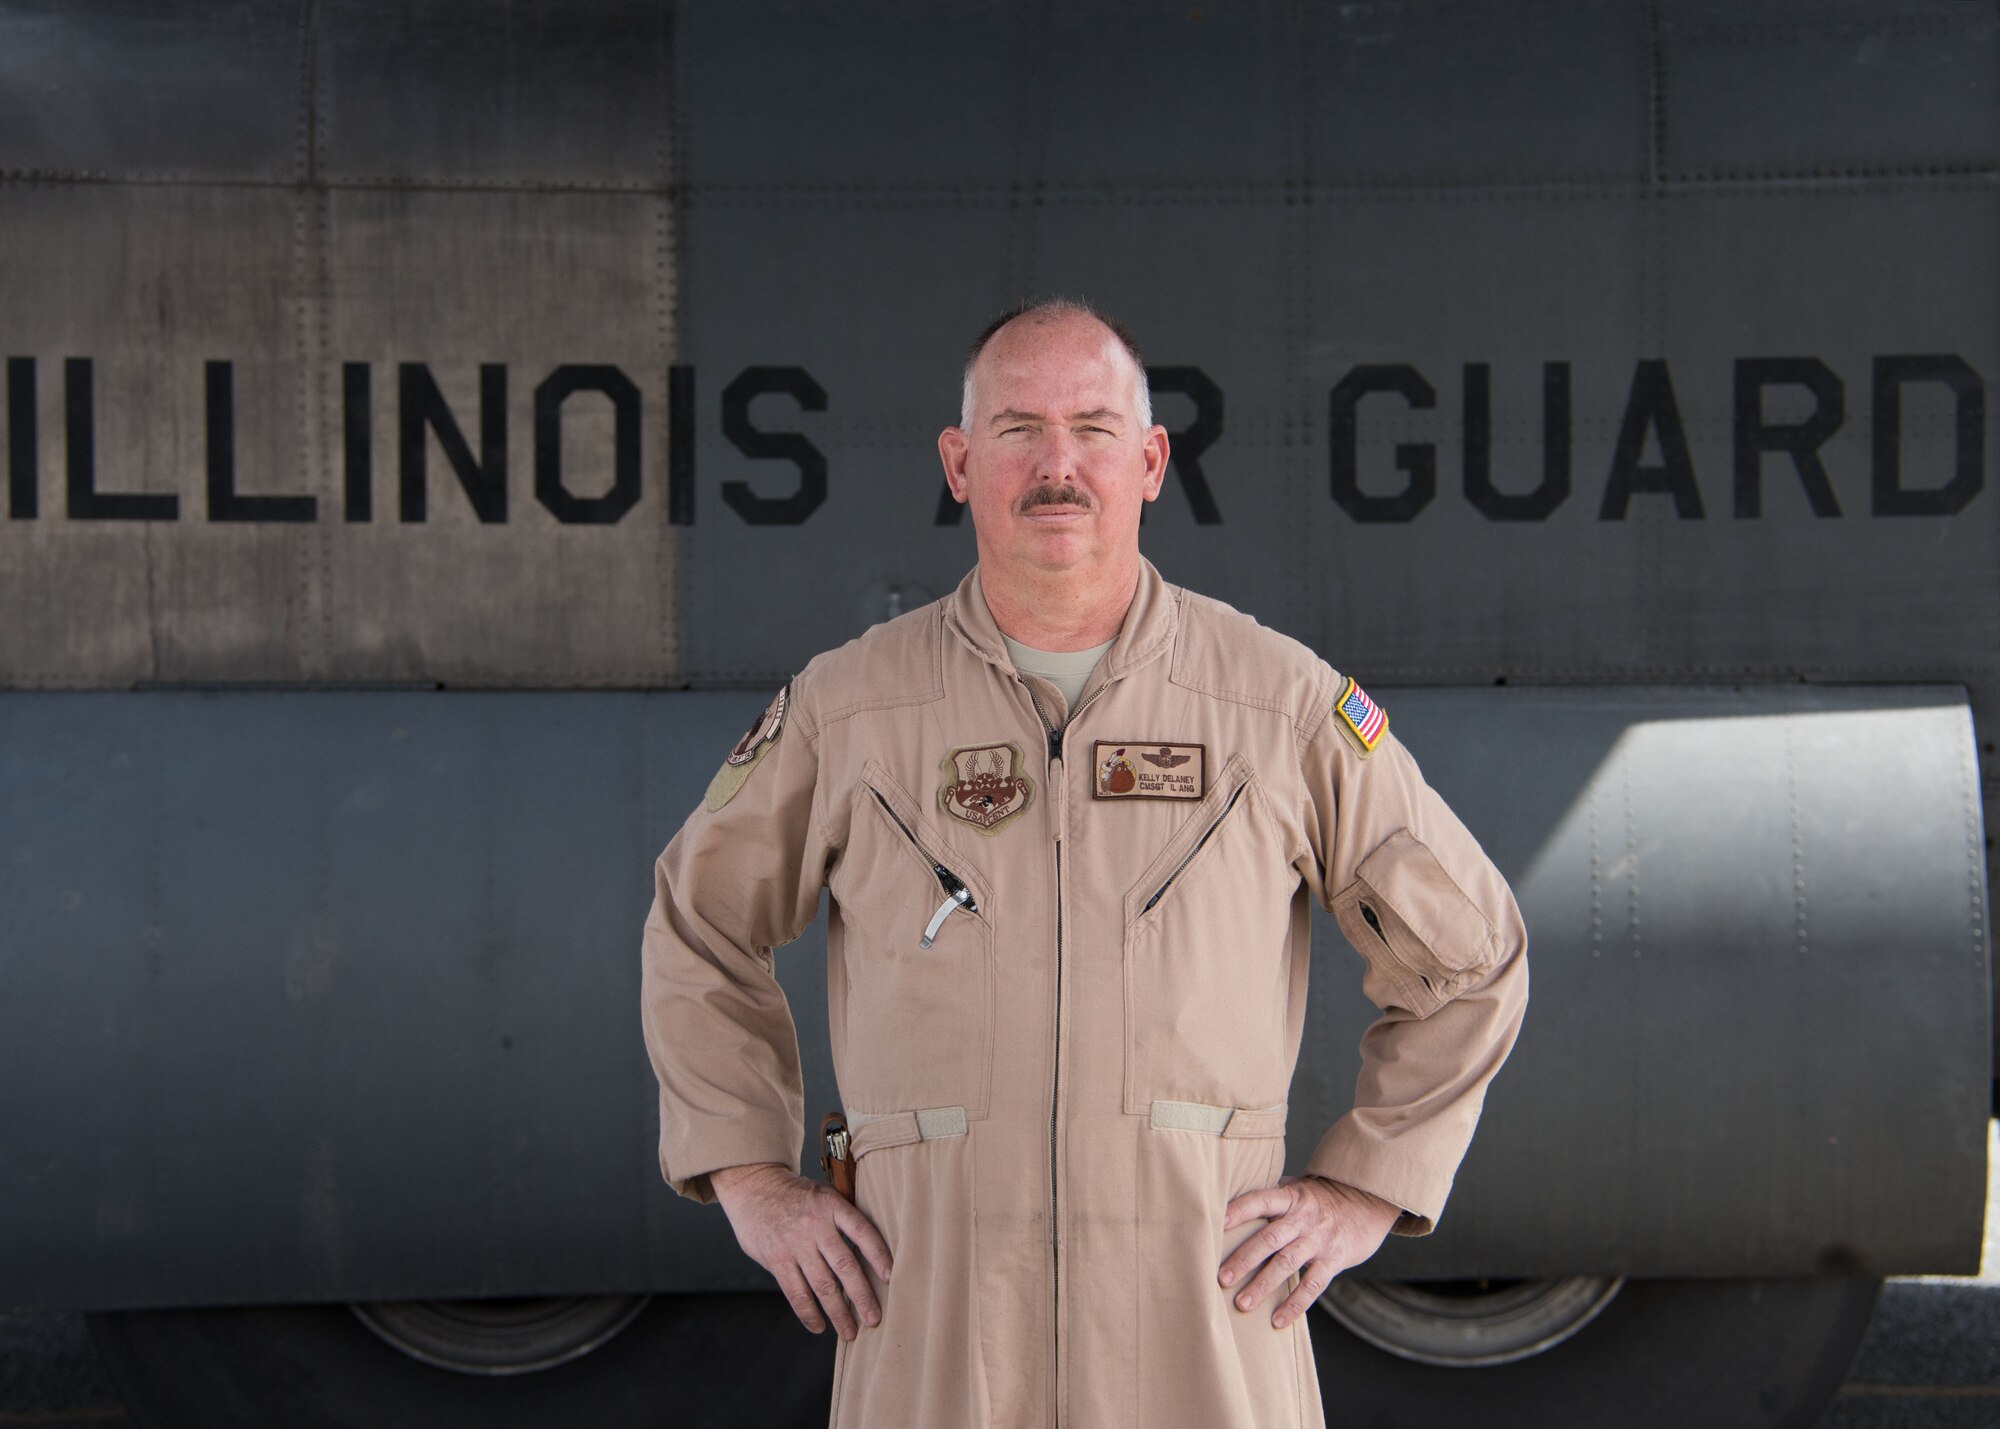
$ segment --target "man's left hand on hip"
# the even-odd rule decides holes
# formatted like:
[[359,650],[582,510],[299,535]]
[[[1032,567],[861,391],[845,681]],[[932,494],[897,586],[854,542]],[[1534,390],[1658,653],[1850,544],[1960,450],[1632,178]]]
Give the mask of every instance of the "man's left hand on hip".
[[1224,1231],[1263,1217],[1269,1222],[1223,1260],[1218,1277],[1223,1288],[1233,1287],[1255,1270],[1255,1276],[1234,1296],[1238,1311],[1250,1311],[1269,1300],[1295,1271],[1300,1276],[1299,1285],[1272,1314],[1272,1326],[1280,1330],[1305,1313],[1337,1274],[1370,1258],[1401,1214],[1397,1206],[1360,1189],[1320,1177],[1284,1177],[1276,1186],[1244,1193],[1227,1204]]

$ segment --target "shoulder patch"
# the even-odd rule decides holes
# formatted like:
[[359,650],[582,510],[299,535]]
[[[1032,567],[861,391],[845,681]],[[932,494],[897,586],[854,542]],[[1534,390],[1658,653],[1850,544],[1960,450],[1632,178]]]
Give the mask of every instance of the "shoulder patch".
[[704,801],[705,808],[711,813],[718,812],[735,796],[764,755],[776,741],[782,730],[788,702],[789,681],[752,724],[728,755],[708,786]]
[[1341,692],[1335,701],[1335,713],[1343,732],[1356,745],[1363,758],[1372,753],[1389,726],[1386,712],[1372,700],[1352,677],[1348,677]]

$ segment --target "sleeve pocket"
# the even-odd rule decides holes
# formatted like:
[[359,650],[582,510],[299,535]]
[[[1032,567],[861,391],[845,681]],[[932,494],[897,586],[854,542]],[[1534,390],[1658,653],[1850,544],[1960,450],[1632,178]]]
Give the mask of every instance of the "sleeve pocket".
[[1492,926],[1423,843],[1405,829],[1396,831],[1360,864],[1355,880],[1334,899],[1333,911],[1344,933],[1369,966],[1363,990],[1377,1006],[1400,1005],[1421,1018],[1430,1015],[1493,966],[1496,958]]

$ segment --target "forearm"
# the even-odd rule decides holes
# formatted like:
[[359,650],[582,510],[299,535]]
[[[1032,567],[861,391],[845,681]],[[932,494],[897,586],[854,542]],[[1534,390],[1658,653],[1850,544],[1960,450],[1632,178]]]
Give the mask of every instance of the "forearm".
[[727,1209],[735,1194],[745,1185],[773,1173],[784,1175],[793,1174],[787,1166],[774,1162],[741,1164],[717,1169],[707,1173],[710,1184],[716,1198]]
[[711,1175],[719,1169],[770,1162],[796,1168],[803,1131],[803,1094],[795,1031],[768,950],[730,939],[693,911],[699,904],[681,863],[664,856],[657,873],[656,897],[643,940],[642,1013],[644,1039],[660,1087],[661,1167],[674,1190],[703,1202],[715,1199]]
[[1305,1176],[1324,1182],[1339,1192],[1347,1194],[1372,1211],[1386,1218],[1385,1225],[1405,1214],[1404,1208],[1353,1184],[1328,1176],[1308,1171]]
[[1518,949],[1485,979],[1423,1020],[1393,1011],[1373,1023],[1362,1040],[1362,1064],[1352,1109],[1328,1130],[1304,1168],[1305,1173],[1349,1185],[1395,1204],[1405,1212],[1394,1228],[1396,1234],[1423,1234],[1432,1229],[1449,1193],[1456,1170],[1477,1125],[1485,1091],[1514,1044],[1525,1009],[1528,979],[1525,955]]

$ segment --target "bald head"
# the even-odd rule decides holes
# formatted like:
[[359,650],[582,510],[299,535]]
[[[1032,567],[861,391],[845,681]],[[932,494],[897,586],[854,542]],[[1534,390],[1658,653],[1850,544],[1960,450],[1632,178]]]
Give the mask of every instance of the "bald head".
[[1082,649],[1109,638],[1132,597],[1139,567],[1138,538],[1143,503],[1156,499],[1170,453],[1169,435],[1152,420],[1143,367],[1132,344],[1113,323],[1078,303],[1042,303],[996,321],[975,346],[967,363],[962,423],[939,432],[938,449],[951,497],[970,508],[983,589],[1002,629],[1031,644],[1030,634],[1083,642],[1039,645],[1048,650]]
[[1131,415],[1140,431],[1152,425],[1149,387],[1144,375],[1144,362],[1135,340],[1122,323],[1080,301],[1056,298],[1024,304],[1004,313],[991,322],[972,345],[963,370],[960,427],[970,433],[977,413],[977,388],[983,358],[997,346],[1005,352],[1020,342],[1059,336],[1048,329],[1060,328],[1062,337],[1075,338],[1078,329],[1095,328],[1103,333],[1107,359],[1130,367],[1132,398]]

